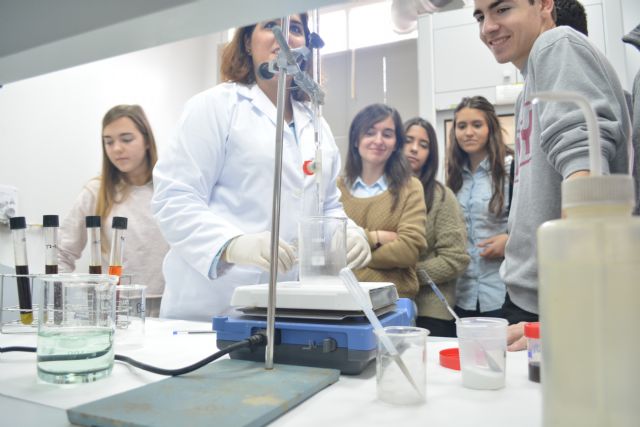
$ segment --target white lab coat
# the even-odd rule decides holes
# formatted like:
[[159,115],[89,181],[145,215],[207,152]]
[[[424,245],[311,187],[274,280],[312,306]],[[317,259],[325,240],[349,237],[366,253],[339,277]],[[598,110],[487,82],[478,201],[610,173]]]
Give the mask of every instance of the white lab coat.
[[[256,233],[271,229],[271,220],[275,148],[276,108],[257,85],[248,86],[234,83],[224,83],[193,97],[187,104],[173,139],[163,152],[153,171],[154,192],[152,210],[163,234],[171,247],[165,258],[163,268],[166,285],[160,312],[161,317],[211,321],[212,316],[233,312],[229,304],[234,287],[267,282],[269,275],[256,267],[233,265],[216,277],[216,270],[210,271],[214,258],[229,240],[241,234]],[[297,239],[297,222],[306,212],[305,193],[311,199],[314,178],[302,174],[303,161],[314,158],[315,148],[310,108],[304,103],[293,101],[293,114],[299,145],[290,127],[285,126],[284,136],[281,203],[280,238],[290,243]],[[340,170],[339,152],[328,125],[322,120],[323,171],[325,183],[324,215],[346,217],[335,181]],[[297,279],[297,268],[279,276],[280,281]]]

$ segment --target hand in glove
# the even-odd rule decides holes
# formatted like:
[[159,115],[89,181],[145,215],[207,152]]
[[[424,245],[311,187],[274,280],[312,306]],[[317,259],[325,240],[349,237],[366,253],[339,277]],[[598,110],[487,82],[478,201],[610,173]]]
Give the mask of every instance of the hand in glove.
[[365,267],[367,266],[371,259],[371,251],[367,240],[357,229],[351,228],[347,228],[347,266],[353,270]]
[[[270,253],[271,235],[269,231],[258,233],[241,235],[231,240],[225,251],[225,260],[229,263],[244,265],[251,265],[256,266],[266,271],[270,271],[270,265],[271,257]],[[278,271],[285,272],[291,269],[296,260],[294,249],[288,244],[282,240],[279,240],[278,251]]]

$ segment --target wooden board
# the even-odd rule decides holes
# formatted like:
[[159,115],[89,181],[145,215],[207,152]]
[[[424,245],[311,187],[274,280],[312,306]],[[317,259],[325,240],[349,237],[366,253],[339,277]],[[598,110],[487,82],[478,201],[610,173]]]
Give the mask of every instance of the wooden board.
[[240,360],[226,359],[206,366],[188,375],[170,378],[100,400],[69,409],[67,413],[70,422],[78,425],[118,427],[133,426],[214,426],[218,427],[233,426],[263,426],[339,379],[338,370],[287,365],[274,365],[274,370],[266,370],[263,363]]

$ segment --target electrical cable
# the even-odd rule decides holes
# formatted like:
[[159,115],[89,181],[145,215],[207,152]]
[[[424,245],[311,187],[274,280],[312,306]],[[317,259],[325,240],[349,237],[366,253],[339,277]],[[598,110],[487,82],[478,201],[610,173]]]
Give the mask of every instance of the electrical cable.
[[18,346],[10,346],[12,347],[8,347],[0,348],[0,353],[9,352],[31,352],[35,353],[36,351],[36,347]]
[[[224,349],[217,352],[191,365],[182,368],[174,369],[168,369],[160,368],[143,363],[126,356],[116,354],[114,359],[131,365],[137,368],[161,375],[170,376],[178,376],[189,373],[202,367],[235,350],[246,347],[253,348],[266,345],[267,340],[266,335],[260,333],[251,336],[244,340],[230,345]],[[9,347],[0,347],[0,353],[15,352],[36,352],[36,347],[15,346]]]

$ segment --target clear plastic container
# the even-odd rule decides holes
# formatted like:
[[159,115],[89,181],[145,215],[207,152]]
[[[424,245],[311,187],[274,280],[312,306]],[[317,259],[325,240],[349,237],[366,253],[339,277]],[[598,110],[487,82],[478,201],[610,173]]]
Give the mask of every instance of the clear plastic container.
[[[377,395],[380,400],[391,404],[404,405],[420,404],[425,402],[426,396],[426,344],[429,331],[423,328],[404,326],[392,326],[383,328],[385,333],[398,352],[394,356],[384,344],[377,333],[378,341],[376,364]],[[410,382],[397,361],[398,354],[414,383]]]
[[461,369],[463,387],[481,390],[493,390],[503,388],[505,384],[507,329],[508,323],[505,319],[484,317],[463,318],[456,322],[456,327],[459,344],[460,365]]
[[539,322],[531,322],[524,325],[524,334],[527,339],[528,365],[528,374],[529,380],[536,382],[540,382],[541,355],[540,326]]

